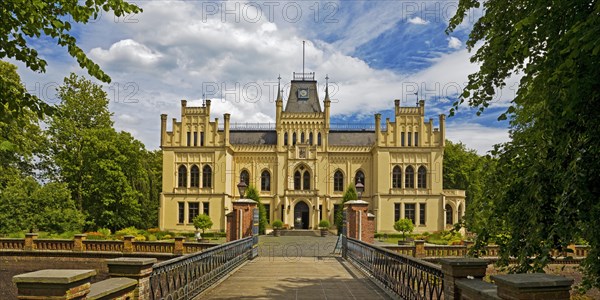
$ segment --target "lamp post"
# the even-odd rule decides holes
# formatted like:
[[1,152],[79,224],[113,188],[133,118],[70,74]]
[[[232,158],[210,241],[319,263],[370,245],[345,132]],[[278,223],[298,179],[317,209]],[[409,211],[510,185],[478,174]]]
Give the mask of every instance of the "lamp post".
[[241,182],[237,184],[237,187],[240,195],[240,199],[242,199],[244,197],[247,186],[247,184],[243,181],[239,181]]
[[364,191],[364,186],[361,182],[361,180],[362,179],[358,178],[358,181],[355,187],[357,192],[358,198],[358,200],[361,200],[362,194]]

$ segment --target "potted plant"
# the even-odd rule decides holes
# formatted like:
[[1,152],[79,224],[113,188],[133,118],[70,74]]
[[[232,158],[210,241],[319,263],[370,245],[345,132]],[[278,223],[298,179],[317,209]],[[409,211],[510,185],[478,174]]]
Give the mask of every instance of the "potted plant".
[[401,242],[399,239],[398,244],[399,245],[405,245],[409,243],[406,240],[406,233],[411,233],[414,229],[414,225],[410,219],[404,218],[406,219],[401,219],[395,222],[394,225],[394,229],[397,231],[402,232],[402,238]]
[[273,221],[271,225],[272,225],[273,229],[273,234],[275,237],[279,237],[280,235],[280,231],[283,226],[283,225],[282,221],[278,220],[274,220],[276,221]]
[[327,236],[328,232],[328,231],[330,224],[328,220],[321,220],[319,224],[319,227],[321,231],[321,236],[323,237]]
[[[197,233],[198,233],[198,229],[202,230],[202,235],[204,235],[206,229],[208,229],[212,227],[213,223],[208,215],[204,214],[200,214],[193,218],[193,224],[196,229]],[[207,239],[203,239],[202,236],[197,234],[196,237],[198,242],[208,242],[208,240]]]

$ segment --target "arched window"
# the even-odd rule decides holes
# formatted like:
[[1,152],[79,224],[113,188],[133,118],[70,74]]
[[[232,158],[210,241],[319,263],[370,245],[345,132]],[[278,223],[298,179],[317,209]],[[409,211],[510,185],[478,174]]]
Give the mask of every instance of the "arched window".
[[305,135],[303,131],[301,134],[301,139],[300,137],[301,143],[303,143],[305,142]]
[[343,173],[339,170],[334,173],[334,191],[343,191],[344,187],[343,180],[344,182]]
[[459,204],[457,210],[459,220],[462,216],[463,211],[462,213],[463,208],[462,210],[462,206],[463,205]]
[[288,132],[284,133],[284,145],[288,145],[288,133],[286,133]]
[[205,165],[203,168],[203,176],[202,183],[204,188],[211,188],[212,186],[212,169],[209,165]]
[[313,134],[311,131],[309,134],[309,144],[312,145],[313,145]]
[[414,176],[415,176],[414,172],[414,168],[411,166],[407,166],[405,172],[405,188],[413,188],[415,187],[414,183],[415,179]]
[[270,173],[266,170],[264,170],[261,174],[261,190],[264,191],[270,191]]
[[321,146],[322,142],[321,133],[318,133],[317,138],[317,142],[318,146]]
[[452,207],[448,204],[445,205],[446,217],[446,224],[452,225],[453,223],[454,225],[453,218],[453,212]]
[[181,165],[178,169],[178,187],[187,187],[187,168],[183,165]]
[[199,187],[200,185],[200,171],[198,166],[197,165],[193,165],[190,170],[190,177],[191,181],[190,186],[193,187]]
[[417,183],[418,188],[427,188],[427,171],[425,167],[424,166],[420,166],[418,170],[418,174]]
[[395,166],[393,169],[392,174],[392,187],[395,188],[401,188],[401,169],[399,166]]
[[358,182],[360,178],[360,181],[364,186],[365,182],[365,178],[364,173],[360,170],[356,172],[355,179],[355,186]]
[[247,184],[245,185],[249,185],[249,174],[247,170],[243,170],[240,174],[240,182],[243,182]]
[[296,141],[297,141],[296,137],[296,133],[294,132],[292,136],[292,139],[293,145],[296,145]]
[[301,188],[301,175],[300,171],[296,171],[294,174],[294,189],[296,190],[300,190]]
[[304,171],[303,178],[303,190],[310,190],[310,173],[308,171]]

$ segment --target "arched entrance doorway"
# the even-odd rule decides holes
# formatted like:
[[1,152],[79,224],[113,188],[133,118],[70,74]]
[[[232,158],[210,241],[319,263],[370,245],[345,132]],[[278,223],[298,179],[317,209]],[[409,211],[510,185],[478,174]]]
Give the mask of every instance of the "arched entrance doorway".
[[297,229],[308,229],[309,227],[309,208],[308,206],[305,202],[301,201],[294,206],[294,228]]

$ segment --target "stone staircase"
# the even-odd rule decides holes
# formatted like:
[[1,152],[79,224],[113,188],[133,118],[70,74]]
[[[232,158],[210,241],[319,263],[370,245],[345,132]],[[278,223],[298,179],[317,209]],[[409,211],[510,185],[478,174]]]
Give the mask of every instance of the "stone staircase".
[[280,236],[308,236],[315,237],[313,236],[320,237],[321,235],[320,230],[299,230],[297,229],[293,230],[279,230]]

